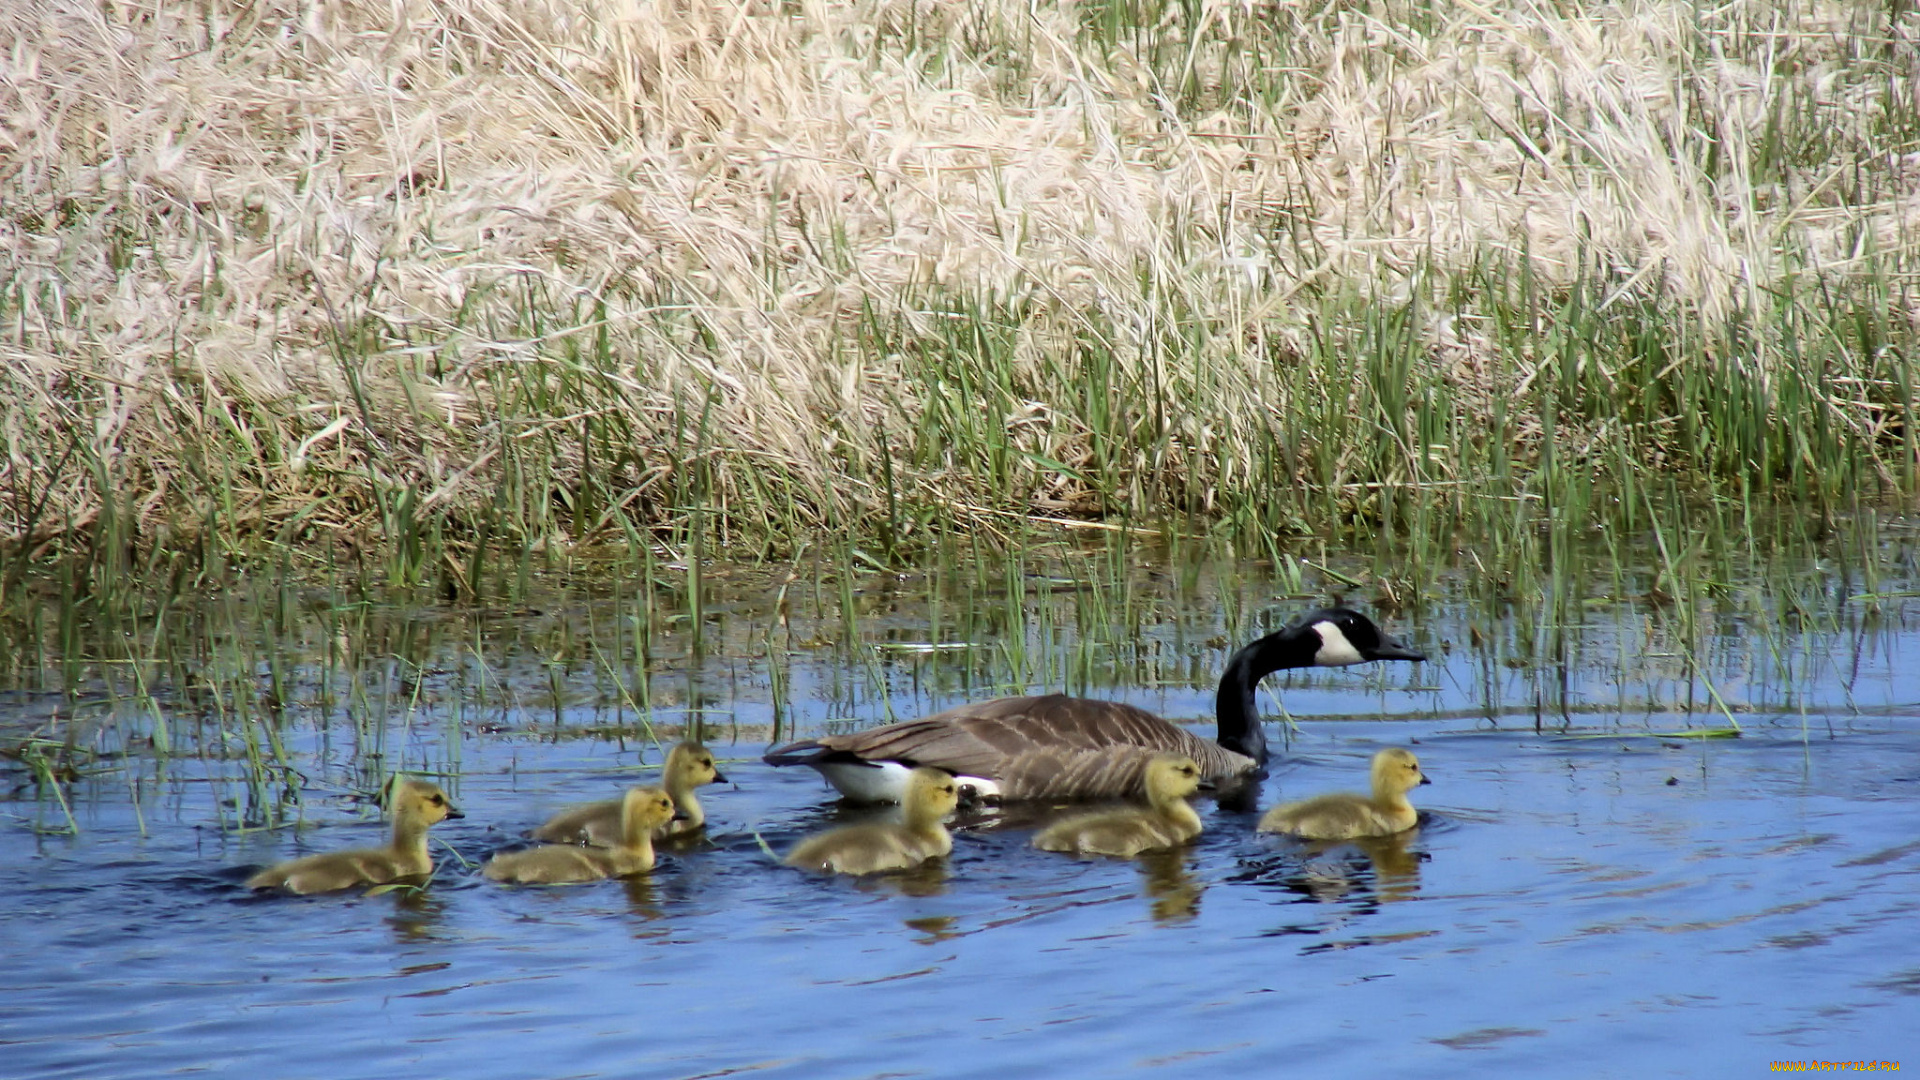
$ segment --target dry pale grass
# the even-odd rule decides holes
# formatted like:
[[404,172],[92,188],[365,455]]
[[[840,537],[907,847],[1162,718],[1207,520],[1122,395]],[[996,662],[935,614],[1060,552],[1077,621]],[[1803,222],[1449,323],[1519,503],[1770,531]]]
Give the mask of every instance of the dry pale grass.
[[[1295,395],[1343,392],[1292,380],[1269,358],[1303,348],[1323,298],[1343,290],[1393,301],[1431,292],[1453,272],[1504,258],[1551,290],[1600,273],[1626,291],[1669,294],[1705,321],[1759,308],[1787,281],[1887,280],[1910,262],[1919,212],[1915,21],[1842,3],[1217,3],[802,2],[493,0],[132,4],[50,0],[0,7],[0,349],[5,353],[0,531],[38,541],[113,521],[147,530],[387,538],[425,519],[464,531],[484,515],[523,539],[609,535],[620,517],[657,525],[697,498],[773,532],[871,521],[890,466],[903,496],[978,521],[1000,512],[1100,512],[1075,473],[1097,458],[1064,355],[1097,350],[1122,384],[1158,386],[1170,407],[1132,454],[1099,456],[1113,492],[1211,509],[1213,493],[1255,480],[1243,445],[1269,437]],[[984,475],[968,454],[906,445],[942,387],[890,350],[914,335],[939,335],[965,310],[998,314],[1019,387],[976,419],[1031,455],[1005,476]],[[1422,323],[1424,362],[1448,367],[1475,401],[1527,384],[1531,358],[1498,349],[1479,318]]]

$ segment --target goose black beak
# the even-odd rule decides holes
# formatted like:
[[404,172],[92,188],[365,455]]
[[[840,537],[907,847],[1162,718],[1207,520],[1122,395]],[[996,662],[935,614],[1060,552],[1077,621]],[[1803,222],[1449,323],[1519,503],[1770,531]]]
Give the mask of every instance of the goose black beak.
[[1429,785],[1432,783],[1431,779],[1423,774],[1419,784],[1422,786]]
[[689,815],[684,811],[677,808],[670,820],[677,821],[689,820]]
[[714,770],[713,782],[720,783],[730,783],[727,777],[716,767]]
[[463,812],[451,806],[447,806],[446,817],[450,819],[461,819],[466,816]]
[[1423,653],[1409,647],[1396,637],[1382,634],[1378,643],[1371,650],[1368,659],[1381,660],[1425,661],[1428,657]]

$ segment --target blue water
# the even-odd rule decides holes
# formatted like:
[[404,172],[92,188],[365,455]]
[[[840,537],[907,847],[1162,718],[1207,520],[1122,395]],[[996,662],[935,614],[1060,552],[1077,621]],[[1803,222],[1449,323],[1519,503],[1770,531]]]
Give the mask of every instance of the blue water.
[[[449,633],[439,679],[388,716],[382,752],[415,768],[440,767],[467,818],[437,826],[439,872],[423,894],[251,897],[239,884],[247,868],[299,853],[380,841],[385,827],[340,781],[364,765],[367,738],[315,713],[288,728],[294,755],[311,766],[303,830],[234,832],[234,764],[204,757],[101,771],[66,788],[79,833],[39,832],[65,818],[16,768],[0,811],[0,1074],[27,1077],[143,1077],[207,1071],[270,1077],[397,1075],[531,1077],[1190,1075],[1311,1065],[1344,1075],[1755,1075],[1776,1060],[1910,1060],[1920,1038],[1920,686],[1903,663],[1913,633],[1896,618],[1760,641],[1720,624],[1690,674],[1633,613],[1576,628],[1566,679],[1508,660],[1511,639],[1469,644],[1466,610],[1437,607],[1390,624],[1434,652],[1433,662],[1270,681],[1296,724],[1261,802],[1359,786],[1379,745],[1412,745],[1434,783],[1415,792],[1428,819],[1401,847],[1315,849],[1253,832],[1254,815],[1200,803],[1207,830],[1190,850],[1137,863],[1034,852],[1020,822],[966,820],[944,868],[861,881],[807,877],[768,858],[811,829],[851,816],[811,772],[761,766],[771,699],[748,635],[707,643],[698,702],[725,719],[707,733],[733,783],[706,789],[710,845],[669,855],[649,877],[577,887],[512,890],[467,868],[568,802],[609,796],[661,757],[645,739],[560,735],[619,709],[536,702],[545,674],[502,660],[488,705],[454,683],[460,633]],[[823,649],[796,661],[786,695],[789,730],[924,711],[961,697],[924,658],[857,662]],[[1206,714],[1216,645],[1150,620],[1148,637],[1188,640],[1193,677],[1119,678],[1098,692],[1184,718]],[[1655,737],[1730,725],[1740,738]],[[38,722],[45,703],[15,697],[14,712]],[[656,700],[662,734],[685,716]]]

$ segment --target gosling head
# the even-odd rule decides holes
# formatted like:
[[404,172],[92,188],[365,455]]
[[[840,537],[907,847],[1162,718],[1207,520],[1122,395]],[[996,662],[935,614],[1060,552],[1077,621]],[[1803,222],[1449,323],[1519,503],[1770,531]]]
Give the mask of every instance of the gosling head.
[[1313,660],[1314,666],[1344,666],[1378,660],[1425,661],[1424,654],[1407,646],[1396,637],[1384,633],[1366,616],[1345,607],[1319,609],[1300,620],[1320,639]]
[[429,782],[407,779],[396,779],[389,788],[389,803],[396,816],[405,816],[430,825],[449,818],[463,818],[464,814],[453,806],[441,788]]
[[636,787],[628,790],[623,797],[623,821],[630,835],[650,836],[654,829],[680,816],[677,812],[673,799],[660,787]]
[[716,782],[727,782],[727,778],[718,770],[715,758],[705,746],[696,741],[689,740],[677,744],[669,753],[664,772],[683,779],[691,786],[699,786]]
[[1413,788],[1430,782],[1423,772],[1415,753],[1403,748],[1387,748],[1377,752],[1372,759],[1371,770],[1372,783],[1376,790],[1387,791],[1403,794]]
[[1167,755],[1154,758],[1148,765],[1145,774],[1145,786],[1151,800],[1157,801],[1167,799],[1184,799],[1194,794],[1198,789],[1201,779],[1201,772],[1197,764],[1190,758],[1183,756]]
[[905,802],[908,807],[931,816],[944,817],[958,809],[960,786],[952,775],[937,769],[921,767],[913,770],[909,778]]

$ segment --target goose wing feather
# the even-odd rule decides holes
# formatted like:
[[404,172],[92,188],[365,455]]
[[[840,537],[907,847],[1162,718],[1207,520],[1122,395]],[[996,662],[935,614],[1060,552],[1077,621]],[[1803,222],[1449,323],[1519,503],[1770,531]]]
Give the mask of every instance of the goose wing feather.
[[1146,763],[1160,753],[1178,753],[1193,757],[1209,780],[1237,776],[1255,769],[1254,762],[1146,711],[1127,704],[1057,695],[1004,698],[964,705],[931,716],[844,735],[826,736],[770,752],[767,759],[799,760],[793,751],[800,748],[872,761],[890,760],[998,780],[1007,799],[1120,797],[1140,793]]

